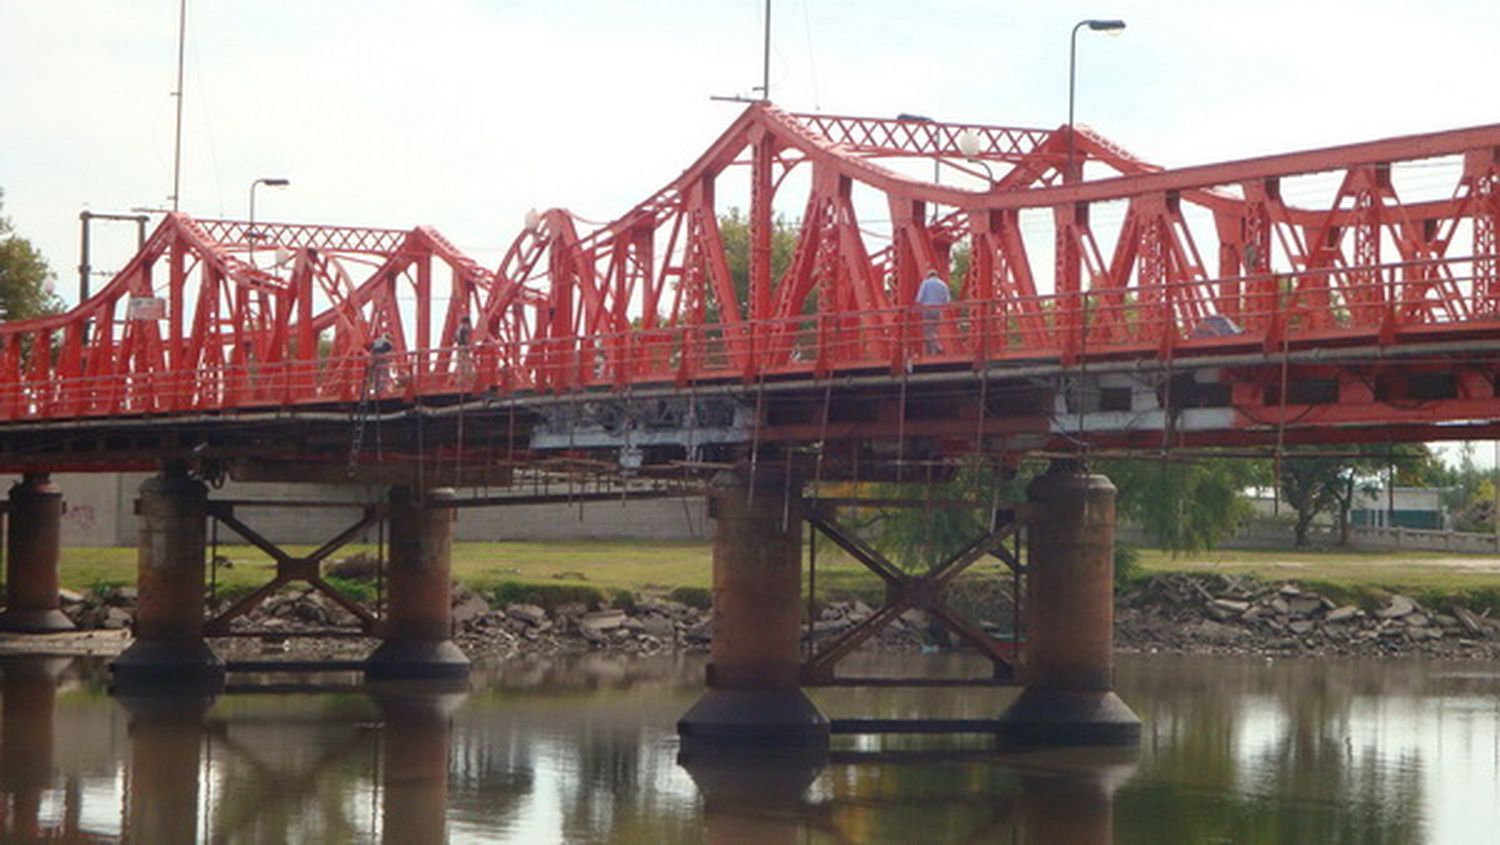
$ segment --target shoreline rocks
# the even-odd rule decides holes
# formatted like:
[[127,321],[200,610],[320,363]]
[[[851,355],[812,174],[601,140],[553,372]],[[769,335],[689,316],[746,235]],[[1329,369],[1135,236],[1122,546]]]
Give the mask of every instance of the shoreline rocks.
[[1500,623],[1457,603],[1441,608],[1426,608],[1412,597],[1396,594],[1368,609],[1341,602],[1294,583],[1270,583],[1243,576],[1169,574],[1150,577],[1127,588],[1116,600],[1116,647],[1122,651],[1215,654],[1320,655],[1384,657],[1402,655],[1489,658],[1500,656]]
[[[1158,575],[1131,584],[1116,597],[1115,642],[1121,652],[1385,657],[1410,654],[1464,658],[1500,658],[1500,623],[1484,612],[1454,603],[1432,608],[1399,593],[1362,606],[1340,601],[1295,583],[1270,583],[1246,576],[1174,573]],[[453,638],[474,659],[591,652],[644,655],[705,652],[713,639],[713,613],[655,595],[616,598],[620,607],[604,601],[560,603],[551,608],[521,601],[496,607],[471,588],[455,584],[452,593]],[[361,656],[375,646],[374,638],[355,636],[326,637],[324,631],[355,628],[356,617],[327,597],[311,589],[285,589],[233,623],[233,629],[248,636],[215,638],[215,646],[227,659],[288,650],[308,659]],[[132,628],[137,592],[125,586],[99,591],[63,591],[63,611],[82,629],[118,630]],[[956,642],[922,610],[909,610],[861,645],[861,649],[890,652],[922,652],[953,648]],[[828,643],[869,619],[877,610],[858,597],[821,603],[811,626],[803,628],[802,639]],[[991,635],[1004,638],[1011,629],[1009,584],[997,581],[970,586],[966,614]]]

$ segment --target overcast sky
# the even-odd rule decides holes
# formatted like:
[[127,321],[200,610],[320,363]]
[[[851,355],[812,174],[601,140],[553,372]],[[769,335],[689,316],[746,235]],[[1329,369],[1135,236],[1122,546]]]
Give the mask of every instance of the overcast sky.
[[[709,95],[748,94],[760,80],[762,0],[504,2],[500,0],[192,0],[188,10],[182,209],[197,216],[245,216],[250,182],[261,175],[290,178],[291,188],[258,193],[258,216],[271,219],[393,226],[432,224],[485,264],[494,265],[531,207],[563,206],[594,221],[615,217],[674,177],[734,118],[740,106],[709,101]],[[1180,2],[1006,2],[970,0],[777,0],[773,11],[772,98],[786,109],[891,116],[900,112],[1021,126],[1055,127],[1066,120],[1069,29],[1082,17],[1119,17],[1129,24],[1124,35],[1079,34],[1077,118],[1150,162],[1180,165],[1414,132],[1500,122],[1500,102],[1490,90],[1500,36],[1500,3],[1495,0]],[[68,298],[77,291],[78,213],[166,205],[171,188],[178,1],[174,0],[0,0],[0,180],[6,216],[47,255]],[[101,226],[97,268],[116,268],[131,252],[124,227]]]

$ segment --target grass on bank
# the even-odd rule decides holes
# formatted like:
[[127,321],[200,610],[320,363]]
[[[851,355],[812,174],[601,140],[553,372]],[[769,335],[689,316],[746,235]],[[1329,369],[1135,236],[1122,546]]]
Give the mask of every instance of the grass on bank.
[[[705,541],[573,541],[460,543],[453,546],[452,569],[455,580],[499,601],[533,600],[549,605],[564,601],[614,597],[619,593],[667,595],[692,603],[706,603],[711,581],[711,545]],[[64,586],[78,590],[135,582],[136,549],[128,547],[66,549],[63,554],[62,579]],[[221,594],[237,595],[269,580],[275,572],[272,560],[254,546],[219,546],[219,555],[233,564],[218,570],[217,581]],[[817,574],[819,592],[840,591],[868,594],[879,591],[879,580],[848,557],[819,551]],[[350,544],[334,556],[333,560],[361,553],[375,555],[374,544]],[[297,555],[311,553],[313,546],[287,546],[286,552]],[[999,564],[985,564],[980,571],[998,571]]]
[[1232,550],[1173,555],[1160,550],[1142,549],[1139,553],[1140,576],[1171,572],[1247,574],[1269,581],[1295,581],[1336,598],[1367,602],[1383,600],[1389,593],[1400,593],[1420,599],[1424,604],[1438,605],[1457,599],[1472,607],[1488,607],[1500,611],[1500,556],[1420,551]]
[[[711,581],[711,545],[704,541],[578,541],[459,543],[453,547],[453,574],[457,581],[503,601],[539,599],[548,604],[580,598],[609,597],[621,592],[667,595],[678,589],[678,596],[705,600]],[[1424,600],[1462,598],[1473,604],[1500,608],[1500,556],[1465,555],[1437,552],[1360,552],[1224,550],[1175,556],[1159,550],[1140,549],[1137,556],[1138,576],[1172,572],[1251,574],[1269,581],[1294,580],[1331,594],[1356,599],[1380,598],[1385,592],[1401,592]],[[129,547],[66,549],[63,556],[63,585],[78,590],[113,584],[131,584],[135,581],[136,549]],[[219,590],[235,595],[267,581],[273,573],[272,560],[251,546],[220,546],[219,553],[233,564],[218,571]],[[845,555],[820,550],[817,577],[820,596],[826,591],[879,595],[879,580]],[[373,545],[350,545],[334,557],[376,552]],[[1001,573],[1000,564],[991,562],[976,568],[981,572]],[[288,547],[292,554],[306,554],[314,547]]]

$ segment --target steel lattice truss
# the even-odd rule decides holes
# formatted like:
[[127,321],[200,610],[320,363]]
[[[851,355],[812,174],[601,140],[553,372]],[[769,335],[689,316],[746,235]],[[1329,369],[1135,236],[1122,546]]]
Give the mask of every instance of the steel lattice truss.
[[[1318,423],[1423,423],[1496,416],[1493,362],[1471,357],[1408,365],[1450,374],[1455,387],[1422,407],[1394,402],[1347,365],[1335,371],[1293,356],[1313,350],[1369,350],[1370,361],[1445,344],[1472,351],[1500,342],[1496,233],[1500,212],[1500,124],[1168,171],[1146,164],[1090,132],[794,114],[753,104],[678,178],[615,221],[591,229],[563,209],[537,214],[493,271],[477,265],[435,232],[201,220],[170,214],[126,267],[92,298],[64,315],[0,325],[0,420],[11,421],[344,405],[373,398],[538,395],[852,375],[1055,363],[1060,372],[1129,360],[1158,368],[1226,360],[1235,413],[1222,415],[1221,428]],[[926,268],[949,268],[960,251],[967,266],[931,343],[911,303]],[[716,197],[734,190],[748,198],[748,276],[734,279]],[[784,271],[772,273],[775,208],[801,207],[794,251]],[[1288,383],[1325,375],[1337,400],[1312,414]],[[912,161],[936,163],[954,185],[908,174]],[[1286,187],[1301,180],[1321,190],[1315,201],[1291,202]],[[1423,175],[1421,196],[1403,197],[1402,178]],[[382,334],[392,341],[390,354],[370,352]]]

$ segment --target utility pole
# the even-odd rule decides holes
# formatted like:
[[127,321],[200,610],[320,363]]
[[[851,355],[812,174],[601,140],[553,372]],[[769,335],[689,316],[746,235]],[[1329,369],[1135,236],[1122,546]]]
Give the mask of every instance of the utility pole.
[[180,195],[180,178],[182,131],[185,35],[187,0],[180,0],[176,90],[174,94],[176,101],[175,136],[173,163],[173,186],[171,198],[173,212],[179,211]]
[[769,103],[769,66],[771,35],[771,19],[772,5],[771,0],[765,0],[763,44],[763,73],[762,84],[759,88],[761,92],[761,100]]

